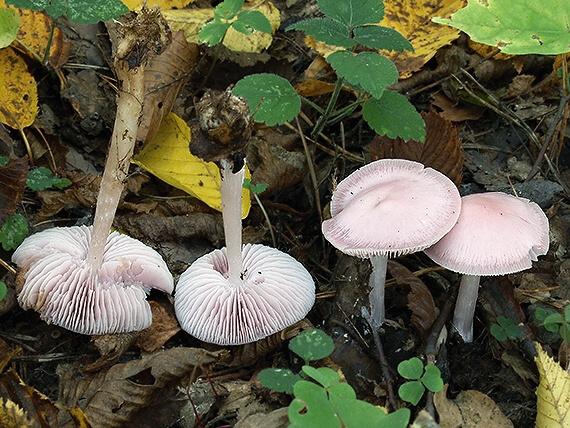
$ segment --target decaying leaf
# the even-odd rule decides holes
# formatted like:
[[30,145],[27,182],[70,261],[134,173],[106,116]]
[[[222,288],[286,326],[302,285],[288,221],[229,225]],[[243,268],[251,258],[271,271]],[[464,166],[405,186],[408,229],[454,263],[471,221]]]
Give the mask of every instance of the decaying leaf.
[[426,136],[425,143],[411,140],[406,142],[399,138],[393,139],[383,136],[376,136],[370,146],[370,150],[373,160],[385,158],[397,158],[418,161],[426,166],[434,168],[449,177],[456,185],[460,184],[462,177],[463,158],[461,142],[458,138],[456,128],[451,122],[432,110],[428,113],[421,113],[426,125]]
[[398,0],[385,2],[385,17],[379,24],[393,28],[402,34],[414,46],[414,52],[392,52],[386,54],[396,65],[402,79],[408,77],[414,72],[418,70],[435,55],[438,49],[450,43],[459,36],[459,31],[453,28],[440,25],[431,21],[432,17],[437,16],[448,17],[466,4],[466,0],[437,0],[433,1],[421,0]]
[[[174,387],[176,382],[195,371],[198,375],[202,373],[201,367],[206,369],[227,355],[227,351],[209,352],[202,349],[190,348],[174,348],[164,351],[160,351],[144,356],[140,359],[121,364],[116,364],[107,370],[93,375],[81,376],[73,366],[64,364],[57,367],[60,378],[60,396],[65,407],[80,405],[94,427],[118,427],[127,426],[132,415],[149,404],[155,396],[166,394],[168,385]],[[60,419],[62,426],[66,421]],[[156,412],[162,411],[157,407]]]
[[388,264],[388,270],[395,279],[397,284],[409,290],[407,298],[408,300],[408,306],[412,312],[411,320],[411,324],[423,334],[429,333],[431,327],[437,318],[437,314],[434,300],[427,286],[408,269],[395,261],[389,259]]
[[439,418],[439,423],[442,428],[513,428],[513,423],[507,418],[503,414],[494,401],[486,395],[476,390],[468,390],[460,392],[458,396],[453,400],[447,399],[446,394],[449,385],[445,385],[443,389],[434,395],[434,402]]
[[[189,4],[194,2],[196,0],[147,0],[146,5],[150,8],[157,7],[162,10],[173,9],[181,9]],[[131,10],[136,10],[140,9],[145,2],[142,0],[123,0],[123,3]]]
[[236,423],[235,428],[262,428],[266,427],[279,428],[285,428],[289,426],[288,408],[284,407],[273,411],[269,413],[258,413],[252,414],[240,420]]
[[10,348],[4,340],[0,338],[0,372],[3,371],[6,366],[14,356],[19,354],[21,352],[21,348],[16,348],[14,349]]
[[[164,10],[163,13],[170,25],[173,31],[183,30],[187,41],[191,43],[199,43],[198,36],[199,31],[202,25],[214,17],[214,8],[202,9]],[[272,43],[272,35],[261,32],[255,32],[249,36],[230,28],[223,42],[224,46],[233,51],[239,52],[258,53],[267,48]],[[246,3],[243,10],[254,10],[259,11],[265,15],[271,24],[273,33],[279,28],[281,22],[279,10],[270,2],[266,0],[259,0]]]
[[28,163],[26,159],[16,158],[12,158],[5,167],[0,167],[0,225],[4,223],[6,219],[14,214],[18,205],[22,198],[27,177]]
[[136,339],[135,345],[142,350],[146,352],[153,352],[159,350],[165,343],[169,339],[181,330],[175,315],[173,305],[164,301],[149,301],[152,313],[153,320],[151,326],[140,332]]
[[187,42],[182,31],[178,31],[173,34],[172,42],[160,55],[153,58],[145,68],[145,101],[143,107],[143,112],[136,141],[149,141],[153,138],[164,118],[170,113],[172,106],[180,91],[187,81],[195,65],[198,54],[198,46]]
[[4,400],[3,398],[0,398],[0,426],[7,428],[30,428],[31,423],[27,416],[26,412],[22,409],[15,403],[9,399]]
[[[189,150],[190,134],[190,127],[180,118],[172,113],[163,121],[155,136],[133,160],[133,162],[169,184],[190,194],[215,209],[221,211],[220,174],[218,166],[212,162],[205,162],[199,158],[192,155]],[[247,217],[251,204],[248,189],[243,189],[242,217]],[[250,177],[246,170],[246,177]]]
[[0,75],[0,121],[12,128],[17,129],[24,128],[31,125],[34,121],[38,112],[38,103],[37,84],[29,71],[26,63],[24,59],[10,47],[8,47],[0,50],[0,70],[4,70]]
[[539,372],[540,378],[540,382],[537,391],[537,411],[536,428],[561,428],[570,426],[570,373],[566,371],[543,350],[541,346],[537,342],[536,347],[538,355],[535,359]]

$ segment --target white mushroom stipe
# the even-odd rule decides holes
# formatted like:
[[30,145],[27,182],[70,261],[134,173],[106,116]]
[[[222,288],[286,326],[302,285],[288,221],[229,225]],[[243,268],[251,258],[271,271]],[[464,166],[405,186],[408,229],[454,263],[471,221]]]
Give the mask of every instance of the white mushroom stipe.
[[151,324],[152,316],[146,296],[152,287],[170,294],[173,290],[173,279],[163,259],[155,250],[132,238],[115,232],[109,234],[103,255],[102,267],[95,272],[86,262],[92,228],[85,225],[65,228],[53,228],[29,236],[13,254],[12,261],[25,271],[25,282],[17,300],[23,308],[36,310],[45,321],[78,333],[95,335],[142,330]]
[[311,276],[299,262],[289,255],[271,247],[247,244],[242,250],[244,270],[238,281],[229,281],[228,263],[226,248],[209,253],[195,261],[181,276],[177,284],[174,303],[176,314],[182,328],[190,334],[203,341],[223,345],[238,345],[253,342],[278,332],[304,318],[314,304],[315,298],[315,287]]

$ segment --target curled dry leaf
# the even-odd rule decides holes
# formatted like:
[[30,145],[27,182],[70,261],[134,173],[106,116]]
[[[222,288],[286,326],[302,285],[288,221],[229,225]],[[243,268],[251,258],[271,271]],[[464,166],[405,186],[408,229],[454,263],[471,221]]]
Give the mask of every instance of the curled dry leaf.
[[174,313],[173,306],[168,302],[163,300],[161,301],[149,301],[151,308],[153,319],[151,326],[140,332],[136,339],[135,345],[140,349],[146,352],[153,352],[159,350],[165,343],[169,339],[174,335],[181,330]]
[[[200,373],[227,356],[227,351],[209,352],[202,349],[190,348],[173,348],[165,351],[159,351],[145,356],[140,359],[121,364],[116,364],[107,370],[94,375],[82,376],[69,364],[58,366],[58,374],[60,378],[60,388],[59,395],[64,406],[68,408],[77,405],[82,407],[93,427],[118,427],[127,426],[132,415],[148,405],[155,397],[166,393],[169,386],[175,387],[174,384],[182,378],[195,372]],[[60,418],[60,425],[64,425],[70,418]],[[158,402],[156,411],[161,412]]]
[[430,329],[437,317],[436,307],[432,296],[426,285],[409,270],[407,268],[393,260],[388,260],[388,270],[395,279],[397,284],[409,290],[408,295],[408,306],[412,312],[411,321],[412,326],[419,330],[425,337],[429,334]]
[[372,160],[388,158],[413,160],[435,169],[446,175],[458,186],[461,182],[463,162],[462,147],[455,127],[449,120],[445,119],[433,110],[428,113],[421,113],[426,125],[426,136],[425,143],[411,140],[406,142],[399,138],[393,139],[383,136],[376,136],[370,146]]
[[26,159],[12,158],[5,167],[0,167],[0,226],[4,223],[6,219],[14,214],[19,203],[22,199],[28,172],[28,163]]

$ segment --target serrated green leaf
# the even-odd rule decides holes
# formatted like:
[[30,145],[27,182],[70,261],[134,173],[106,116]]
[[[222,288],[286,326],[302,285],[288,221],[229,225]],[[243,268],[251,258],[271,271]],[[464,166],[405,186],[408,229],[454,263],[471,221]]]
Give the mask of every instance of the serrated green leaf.
[[243,187],[247,189],[251,192],[255,194],[259,194],[263,192],[267,189],[268,185],[268,183],[263,183],[253,184],[250,179],[246,178],[247,179],[244,179]]
[[384,15],[384,6],[383,1],[375,0],[318,0],[317,4],[322,12],[329,17],[349,27],[354,27],[368,24],[372,24],[380,22]]
[[28,234],[28,224],[25,218],[19,214],[14,214],[5,221],[0,230],[0,242],[2,245],[3,249],[7,251],[15,249],[21,244]]
[[437,392],[441,390],[444,386],[443,381],[441,377],[441,373],[438,367],[432,364],[428,364],[425,368],[425,374],[423,375],[421,380],[425,387],[432,392]]
[[96,23],[100,21],[105,21],[117,18],[124,14],[129,12],[128,7],[119,0],[7,0],[5,4],[10,4],[16,7],[33,10],[45,10],[48,15],[54,19],[64,14],[73,22],[84,24]]
[[413,357],[413,358],[400,362],[397,368],[398,373],[403,377],[407,379],[411,379],[413,380],[420,379],[424,371],[424,366],[422,361],[418,357]]
[[570,52],[570,2],[558,0],[492,0],[480,1],[470,0],[466,7],[451,15],[451,19],[433,18],[433,21],[460,29],[469,35],[472,40],[489,45],[499,47],[505,54],[535,54],[552,55]]
[[303,31],[307,34],[314,37],[315,40],[323,42],[330,45],[342,47],[349,49],[355,45],[355,41],[350,36],[350,32],[348,27],[341,23],[327,18],[317,18],[298,22],[293,24],[286,28],[286,31],[295,30]]
[[386,135],[391,138],[395,138],[400,137],[404,140],[408,140],[425,141],[425,124],[420,115],[409,101],[405,97],[398,93],[390,90],[385,90],[381,98],[370,98],[364,105],[362,110],[364,118],[375,132],[380,135]]
[[264,14],[259,11],[251,10],[244,10],[238,14],[237,21],[255,30],[270,34],[272,33],[272,29],[271,24],[268,19]]
[[271,389],[277,392],[284,392],[289,394],[293,394],[293,387],[296,382],[301,379],[301,375],[294,373],[288,369],[278,369],[268,368],[260,371],[258,375],[258,379],[264,387]]
[[243,6],[245,0],[225,0],[214,8],[214,12],[215,16],[221,19],[230,20],[234,18],[239,11]]
[[0,301],[2,301],[5,297],[6,295],[8,290],[6,285],[4,282],[0,281]]
[[254,115],[254,120],[272,126],[278,124],[282,124],[292,119],[299,113],[301,106],[301,101],[299,96],[295,90],[287,80],[274,74],[263,73],[248,76],[238,81],[232,91],[234,95],[243,97],[248,101],[249,105],[250,114]]
[[249,27],[240,21],[236,20],[231,23],[231,27],[235,29],[237,31],[243,34],[247,35],[251,35],[254,31]]
[[326,58],[338,75],[345,78],[349,83],[360,86],[366,91],[376,98],[380,98],[387,86],[398,81],[398,72],[394,64],[387,58],[377,53],[371,52],[366,52],[355,55],[346,51],[338,51],[331,54]]
[[312,330],[304,331],[291,340],[289,344],[289,349],[296,354],[303,358],[306,362],[318,360],[327,357],[334,351],[334,343],[331,337],[319,329],[314,329]]
[[53,177],[52,171],[47,168],[43,167],[38,167],[28,172],[28,177],[26,181],[26,185],[33,190],[44,190],[53,187],[60,189],[62,189],[72,184],[72,183],[69,179]]
[[219,44],[223,39],[228,29],[230,28],[231,24],[226,22],[222,22],[220,19],[216,18],[215,19],[203,25],[200,29],[198,36],[199,42],[206,43],[210,46],[215,46]]
[[16,39],[17,35],[20,25],[20,17],[18,13],[13,9],[2,8],[4,9],[0,9],[0,49],[8,46]]
[[326,389],[339,382],[340,378],[339,374],[335,371],[327,367],[315,368],[305,364],[302,368],[303,373],[304,373],[309,377],[322,385]]
[[328,399],[326,391],[321,387],[312,382],[301,380],[294,385],[294,394],[296,398],[289,404],[288,413],[290,423],[299,427],[324,428],[340,428],[341,424],[337,417],[334,409]]
[[394,29],[387,27],[375,25],[369,25],[367,26],[358,27],[353,30],[354,39],[359,43],[370,48],[401,52],[405,50],[413,52],[414,50],[412,45],[404,36]]
[[423,395],[425,391],[424,385],[419,381],[411,381],[403,384],[399,387],[398,394],[401,399],[414,405],[417,405]]
[[338,402],[335,407],[342,422],[344,427],[349,428],[379,427],[386,416],[383,410],[367,402],[355,399],[346,399]]

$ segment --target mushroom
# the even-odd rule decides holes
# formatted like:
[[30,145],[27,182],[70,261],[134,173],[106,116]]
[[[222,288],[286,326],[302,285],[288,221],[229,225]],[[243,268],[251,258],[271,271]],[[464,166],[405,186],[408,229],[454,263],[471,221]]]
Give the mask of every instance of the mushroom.
[[362,258],[369,258],[372,265],[372,271],[369,282],[371,288],[370,299],[372,317],[377,326],[381,325],[385,320],[384,289],[388,256],[389,258],[419,251],[432,245],[444,236],[454,225],[459,215],[461,200],[458,190],[452,181],[443,174],[418,162],[399,159],[382,159],[371,163],[357,170],[341,181],[332,196],[330,206],[331,218],[323,222],[322,229],[324,236],[331,244],[344,253]]
[[549,246],[549,223],[547,217],[538,205],[526,199],[499,192],[490,192],[470,195],[462,197],[461,213],[456,225],[437,243],[424,251],[433,261],[450,270],[463,274],[454,311],[453,326],[466,343],[473,341],[473,320],[479,286],[480,276],[504,275],[521,271],[530,268],[539,255],[547,254]]
[[305,317],[315,302],[315,287],[311,276],[301,264],[291,256],[276,249],[257,244],[242,246],[242,227],[241,223],[242,189],[245,167],[234,173],[233,163],[221,158],[221,186],[222,210],[226,247],[207,254],[199,258],[181,275],[176,287],[174,299],[175,312],[181,326],[184,330],[202,341],[223,345],[238,345],[253,342],[280,331]]
[[171,294],[173,287],[173,279],[160,255],[140,242],[110,230],[128,172],[140,121],[144,97],[144,66],[148,54],[159,52],[168,40],[167,27],[159,12],[143,8],[142,12],[119,26],[115,57],[115,68],[119,86],[116,119],[98,196],[93,227],[56,228],[37,233],[27,238],[11,258],[24,272],[25,281],[17,300],[23,308],[35,308],[44,320],[83,334],[117,333],[143,329],[151,324],[151,310],[144,297],[152,286]]

